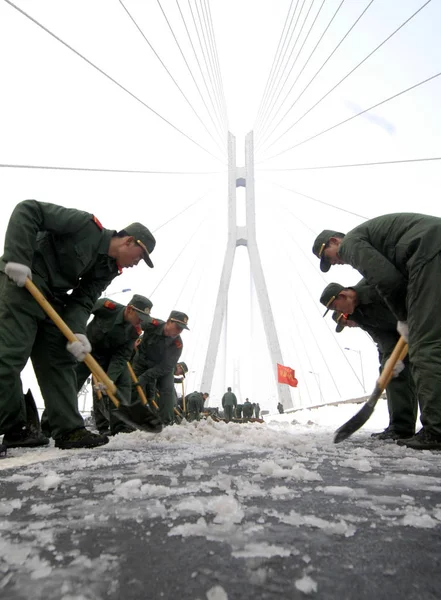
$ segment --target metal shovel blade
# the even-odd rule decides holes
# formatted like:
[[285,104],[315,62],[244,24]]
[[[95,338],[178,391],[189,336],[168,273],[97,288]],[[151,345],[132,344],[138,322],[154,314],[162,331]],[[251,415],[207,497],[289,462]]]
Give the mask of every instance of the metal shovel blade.
[[142,404],[141,400],[139,399],[129,404],[125,404],[121,402],[118,408],[112,411],[112,414],[118,417],[121,421],[134,428],[150,433],[160,433],[162,430],[162,424],[158,417],[153,413],[147,405]]
[[348,438],[365,424],[374,412],[375,406],[382,393],[383,389],[377,386],[369,399],[357,413],[348,421],[336,430],[334,438],[334,443],[338,443]]

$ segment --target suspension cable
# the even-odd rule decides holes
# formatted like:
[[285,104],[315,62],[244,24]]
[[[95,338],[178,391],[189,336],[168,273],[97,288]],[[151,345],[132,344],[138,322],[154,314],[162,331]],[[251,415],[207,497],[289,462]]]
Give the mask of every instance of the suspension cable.
[[[216,131],[222,144],[224,141],[220,135],[214,120],[203,97],[200,89],[198,83],[197,83],[183,51],[175,33],[167,16],[160,1],[161,0],[157,0],[158,4],[171,33],[176,44],[195,85],[198,91],[200,97],[206,109],[212,123]],[[222,152],[225,152],[225,148],[220,148]]]
[[[119,2],[134,25],[137,29],[168,75],[198,120],[221,152],[223,151],[219,144],[197,112],[185,93],[153,46],[131,13],[121,0]],[[159,0],[157,0],[159,5],[160,5]]]
[[441,75],[441,71],[403,90],[379,102],[374,105],[355,114],[314,135],[309,137],[286,149],[263,160],[269,160],[287,152],[300,146],[352,120],[359,116],[364,114],[394,99],[435,79]]
[[255,132],[259,132],[263,122],[265,121],[268,109],[269,103],[273,93],[274,88],[277,84],[279,77],[280,69],[283,63],[299,17],[301,11],[305,0],[303,0],[303,3],[298,15],[297,14],[297,19],[292,30],[291,31],[291,26],[293,22],[300,0],[297,0],[288,28],[285,34],[285,38],[278,58],[278,63],[275,69],[272,83],[268,92],[265,109],[262,112],[261,120]]
[[[362,12],[357,18],[329,55],[304,88],[284,114],[282,118],[274,127],[270,134],[276,129],[283,120],[290,112],[295,105],[312,83],[336,52],[341,45],[360,21],[366,13],[372,4],[373,4],[374,0],[370,0],[369,4],[365,8]],[[268,134],[265,139],[266,140],[262,140],[262,144],[269,138]],[[335,14],[340,10],[341,4],[340,5]]]
[[173,268],[179,263],[179,259],[186,250],[191,243],[195,239],[196,235],[203,225],[213,213],[208,212],[199,223],[198,227],[194,230],[189,238],[181,248],[171,262],[169,267],[166,271],[163,276],[149,295],[148,297],[151,298],[156,291],[163,282]]
[[[327,0],[322,0],[322,4],[321,4],[317,13],[306,35],[294,61],[287,76],[286,81],[287,81],[293,70],[311,33],[326,1]],[[285,96],[274,115],[271,119],[266,128],[268,130],[276,118],[289,95],[290,91],[292,90],[293,86],[291,86],[290,90]],[[282,92],[283,86],[279,91],[278,95],[275,101],[276,104]],[[261,136],[263,137],[264,134],[263,130]],[[258,148],[259,144],[258,142],[256,149]]]
[[166,123],[181,135],[217,160],[224,162],[180,129],[134,94],[99,67],[59,37],[38,21],[33,17],[17,6],[10,0],[5,0],[5,2],[11,6],[66,47],[92,67],[95,69],[141,104],[161,120]]
[[[269,145],[266,149],[271,147],[282,137],[296,125],[317,106],[342,83],[379,50],[384,45],[403,28],[420,12],[432,1],[428,0],[421,6],[407,19],[378,45],[364,58],[329,90],[311,107],[296,120],[288,129]],[[273,132],[277,127],[267,136],[267,140],[271,136]]]
[[95,168],[73,167],[38,165],[10,164],[2,163],[4,164],[0,164],[0,168],[38,169],[47,170],[76,171],[94,172],[117,173],[142,174],[174,175],[204,175],[221,174],[225,172],[221,171],[165,171],[155,170],[115,169]]
[[266,100],[267,93],[273,73],[274,68],[278,54],[280,46],[288,20],[289,15],[293,4],[294,0],[291,1],[281,34],[279,40],[270,70],[270,72],[267,80],[265,86],[261,101],[259,106],[257,115],[255,123],[253,128],[256,132],[259,125],[262,109],[265,104]]
[[[297,61],[299,53],[298,52],[285,78],[276,95],[277,86],[275,86],[274,91],[273,98],[269,107],[266,119],[261,127],[260,137],[263,137],[273,121],[278,115],[280,108],[276,109],[273,116],[271,118],[271,114],[276,105],[281,94]],[[312,0],[309,6],[309,8],[298,33],[279,79],[279,83],[280,83],[291,58],[295,50],[315,0]],[[299,14],[299,18],[303,9],[304,1]],[[304,45],[306,37],[303,44]]]
[[212,108],[217,122],[216,127],[221,139],[224,134],[223,126],[213,100],[212,95],[210,92],[205,75],[201,66],[199,58],[192,40],[191,35],[189,30],[178,0],[176,0],[177,6],[185,29],[187,34],[188,39],[194,55],[205,89]]
[[207,17],[207,28],[210,34],[212,50],[220,92],[223,107],[227,128],[228,130],[228,113],[221,70],[220,67],[219,58],[216,41],[213,22],[209,0],[204,0],[204,5]]
[[212,188],[206,192],[192,203],[160,225],[151,232],[155,233],[178,217],[197,204],[209,195],[215,188]]
[[[216,111],[217,110],[219,116],[219,120],[224,131],[226,130],[225,122],[222,117],[222,111],[220,106],[219,99],[213,80],[210,68],[204,47],[198,27],[196,23],[196,19],[195,15],[191,6],[190,0],[188,0],[188,4],[192,18],[193,24],[196,32],[200,47],[203,60],[204,61],[208,77],[212,90],[214,99],[217,105]],[[196,3],[196,7],[198,15],[198,21],[202,29],[199,14]]]
[[332,204],[328,202],[324,201],[303,193],[286,187],[282,185],[276,183],[272,181],[267,181],[275,186],[286,190],[297,195],[299,195],[306,198],[335,209],[339,211],[359,217],[365,220],[369,220],[369,217],[364,216]]
[[268,171],[272,172],[277,171],[297,171],[318,170],[342,168],[358,167],[387,165],[409,163],[414,163],[436,161],[441,160],[441,157],[429,157],[425,158],[403,159],[397,160],[360,163],[333,165],[307,166],[305,167],[281,168],[258,168],[257,171],[264,172]]

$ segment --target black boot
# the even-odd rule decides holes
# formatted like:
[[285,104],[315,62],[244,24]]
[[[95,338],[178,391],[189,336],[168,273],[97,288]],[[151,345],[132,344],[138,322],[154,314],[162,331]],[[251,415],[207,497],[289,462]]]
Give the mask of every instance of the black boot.
[[412,437],[408,439],[402,439],[397,441],[397,444],[403,446],[418,450],[441,450],[441,435],[431,433],[423,428],[417,434]]
[[388,428],[382,432],[373,434],[372,433],[371,437],[379,440],[398,440],[407,439],[411,438],[414,434],[413,432],[405,432],[407,433],[393,431],[395,430]]
[[55,440],[55,447],[62,449],[91,448],[101,446],[107,444],[109,441],[108,437],[104,435],[100,435],[93,433],[85,428],[79,428],[68,433]]
[[8,448],[32,447],[45,446],[49,444],[50,440],[46,437],[37,429],[33,427],[20,427],[20,428],[11,430],[3,435],[3,444]]

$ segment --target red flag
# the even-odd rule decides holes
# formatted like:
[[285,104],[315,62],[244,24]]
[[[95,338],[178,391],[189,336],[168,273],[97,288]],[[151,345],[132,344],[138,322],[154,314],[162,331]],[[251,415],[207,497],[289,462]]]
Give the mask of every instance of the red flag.
[[281,383],[287,384],[293,387],[297,387],[299,381],[295,377],[295,371],[289,367],[284,366],[277,363],[278,375],[278,382]]

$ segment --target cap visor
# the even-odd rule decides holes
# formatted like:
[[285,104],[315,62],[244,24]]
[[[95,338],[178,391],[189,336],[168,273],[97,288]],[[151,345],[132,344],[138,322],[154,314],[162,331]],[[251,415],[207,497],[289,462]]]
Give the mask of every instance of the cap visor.
[[171,321],[177,323],[181,328],[189,330],[189,327],[183,322],[172,318]]
[[146,263],[150,268],[154,268],[153,262],[151,260],[149,255],[146,255],[144,252],[144,260]]
[[329,306],[324,313],[323,316],[324,318],[331,309]]
[[135,310],[138,316],[143,323],[150,323],[152,320],[152,318],[150,314],[148,314],[141,310],[137,308],[132,305],[129,306],[131,306],[133,310]]
[[320,270],[323,272],[328,272],[330,269],[331,265],[326,259],[322,258],[320,264]]

